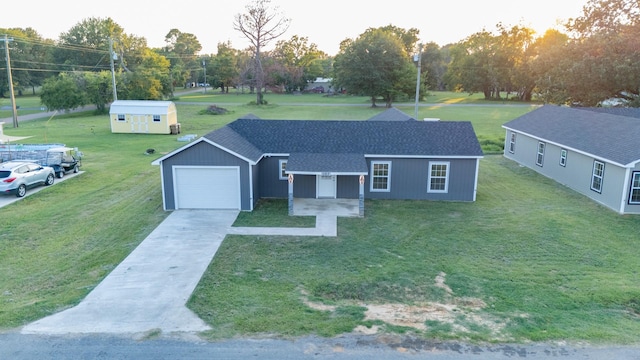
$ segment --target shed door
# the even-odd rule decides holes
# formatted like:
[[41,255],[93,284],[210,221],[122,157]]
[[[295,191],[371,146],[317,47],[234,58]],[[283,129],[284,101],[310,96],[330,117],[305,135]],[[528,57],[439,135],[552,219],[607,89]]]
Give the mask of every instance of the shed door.
[[174,189],[176,209],[240,209],[240,176],[239,167],[174,167]]

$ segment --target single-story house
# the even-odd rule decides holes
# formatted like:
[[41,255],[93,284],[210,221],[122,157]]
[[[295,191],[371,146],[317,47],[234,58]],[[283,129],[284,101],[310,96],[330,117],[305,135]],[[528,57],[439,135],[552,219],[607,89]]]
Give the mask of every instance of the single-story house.
[[506,134],[504,156],[559,182],[605,206],[621,214],[640,214],[640,121],[639,116],[627,116],[617,115],[620,110],[612,110],[616,114],[609,113],[604,109],[573,108],[550,105],[546,105],[504,124]]
[[176,134],[180,133],[180,126],[178,122],[176,106],[173,102],[169,101],[139,100],[115,100],[110,107],[110,123],[112,133],[140,133],[163,134]]
[[260,198],[288,198],[291,206],[293,198],[335,198],[358,199],[362,208],[364,199],[412,199],[462,201],[476,201],[479,161],[484,155],[470,122],[371,121],[264,120],[252,118],[240,118],[152,162],[160,166],[164,209],[236,209],[251,211]]

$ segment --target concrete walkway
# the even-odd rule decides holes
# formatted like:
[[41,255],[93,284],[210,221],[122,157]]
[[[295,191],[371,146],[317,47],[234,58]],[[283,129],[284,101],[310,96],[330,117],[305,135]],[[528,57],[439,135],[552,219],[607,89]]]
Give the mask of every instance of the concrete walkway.
[[337,236],[337,215],[326,212],[316,216],[316,228],[236,228],[231,226],[238,215],[238,211],[210,210],[179,210],[173,212],[78,305],[27,325],[21,331],[25,334],[47,334],[56,335],[78,333],[93,333],[132,334],[159,331],[164,333],[183,332],[196,332],[206,330],[210,327],[188,309],[185,305],[209,265],[226,234],[257,235]]

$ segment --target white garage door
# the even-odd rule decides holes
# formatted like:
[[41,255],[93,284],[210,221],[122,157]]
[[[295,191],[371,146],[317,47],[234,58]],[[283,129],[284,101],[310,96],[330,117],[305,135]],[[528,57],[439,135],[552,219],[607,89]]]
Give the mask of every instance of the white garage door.
[[176,205],[176,209],[240,209],[240,176],[238,167],[174,167],[174,190]]

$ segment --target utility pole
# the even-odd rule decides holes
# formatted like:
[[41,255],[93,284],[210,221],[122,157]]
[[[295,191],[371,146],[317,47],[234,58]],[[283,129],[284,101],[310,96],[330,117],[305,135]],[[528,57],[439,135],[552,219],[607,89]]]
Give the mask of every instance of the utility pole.
[[204,59],[203,59],[202,63],[204,71],[204,83],[203,81],[204,89],[204,93],[206,94],[207,83],[206,78],[206,63]]
[[115,102],[117,99],[117,94],[116,81],[115,74],[114,61],[116,57],[116,55],[113,50],[113,39],[109,37],[109,47],[110,65],[112,76],[113,99]]
[[[418,48],[417,61],[417,70],[418,68],[417,75],[416,87],[415,102],[415,114],[414,116],[415,120],[418,120],[418,113],[419,93],[420,89],[421,69],[421,62],[422,44],[419,44]],[[415,60],[415,55],[414,58]]]
[[12,108],[13,120],[13,127],[17,129],[18,125],[17,108],[15,101],[14,90],[12,80],[12,75],[10,58],[8,42],[13,41],[13,38],[9,39],[7,34],[5,34],[3,39],[0,39],[0,41],[4,41],[4,43],[6,58],[7,73],[8,83]]

